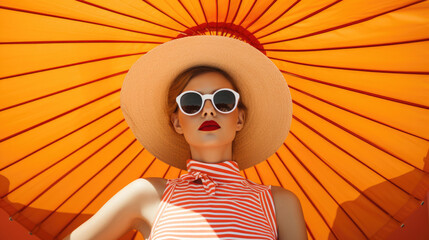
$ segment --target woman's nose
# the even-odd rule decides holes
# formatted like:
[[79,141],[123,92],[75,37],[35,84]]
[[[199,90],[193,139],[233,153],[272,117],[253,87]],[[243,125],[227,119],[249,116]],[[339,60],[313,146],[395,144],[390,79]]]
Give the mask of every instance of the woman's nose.
[[207,100],[206,98],[205,103],[202,110],[202,116],[205,116],[206,114],[210,114],[214,116],[216,116],[216,110],[213,105],[211,101],[208,98]]

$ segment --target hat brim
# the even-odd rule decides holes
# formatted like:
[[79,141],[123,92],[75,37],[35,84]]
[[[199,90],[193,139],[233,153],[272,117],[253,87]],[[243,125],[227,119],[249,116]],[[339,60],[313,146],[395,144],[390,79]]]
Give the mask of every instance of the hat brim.
[[184,137],[173,130],[170,126],[170,117],[167,112],[167,96],[170,85],[177,75],[186,69],[198,65],[205,65],[217,67],[229,73],[235,81],[242,101],[248,109],[243,129],[237,132],[232,147],[232,159],[238,163],[240,170],[245,169],[263,161],[275,153],[285,140],[289,132],[292,116],[292,104],[290,92],[286,81],[283,75],[271,60],[258,50],[249,44],[233,38],[218,36],[199,35],[176,39],[157,46],[141,57],[133,64],[126,76],[122,86],[120,97],[121,108],[125,119],[136,138],[148,151],[161,161],[180,169],[186,170],[186,160],[191,158],[189,146]]

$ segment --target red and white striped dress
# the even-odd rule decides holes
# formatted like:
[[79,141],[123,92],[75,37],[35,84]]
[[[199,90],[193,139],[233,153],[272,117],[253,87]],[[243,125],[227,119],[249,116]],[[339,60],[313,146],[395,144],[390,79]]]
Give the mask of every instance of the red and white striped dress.
[[154,221],[149,240],[173,239],[268,239],[278,239],[274,204],[271,193],[271,185],[267,186],[253,182],[241,176],[237,162],[230,160],[218,163],[206,163],[191,159],[187,159],[187,173],[175,179],[169,179],[160,204],[157,215]]

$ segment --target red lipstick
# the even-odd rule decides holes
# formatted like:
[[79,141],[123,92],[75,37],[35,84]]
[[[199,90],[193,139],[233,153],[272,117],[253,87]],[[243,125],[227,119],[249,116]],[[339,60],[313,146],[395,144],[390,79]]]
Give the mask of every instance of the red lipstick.
[[220,128],[220,126],[218,125],[216,121],[210,120],[211,121],[207,121],[203,122],[199,128],[199,130],[204,131],[210,131],[215,130]]

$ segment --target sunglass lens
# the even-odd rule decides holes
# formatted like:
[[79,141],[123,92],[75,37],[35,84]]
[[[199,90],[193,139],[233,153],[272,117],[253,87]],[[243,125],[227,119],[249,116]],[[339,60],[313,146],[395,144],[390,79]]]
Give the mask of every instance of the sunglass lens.
[[235,104],[236,98],[235,100],[235,96],[231,91],[225,90],[221,90],[215,94],[214,99],[215,104],[218,109],[223,112],[227,112],[232,110]]
[[196,93],[187,93],[183,95],[180,100],[180,104],[182,107],[183,111],[184,111],[189,114],[192,114],[198,111],[201,107],[202,101],[201,96]]

